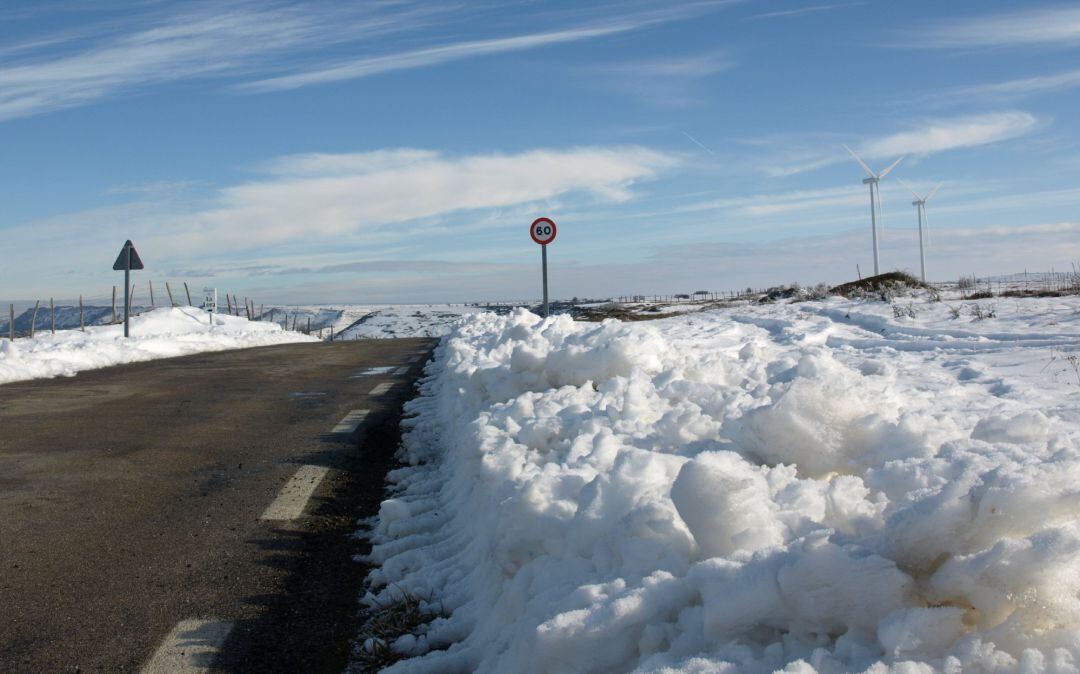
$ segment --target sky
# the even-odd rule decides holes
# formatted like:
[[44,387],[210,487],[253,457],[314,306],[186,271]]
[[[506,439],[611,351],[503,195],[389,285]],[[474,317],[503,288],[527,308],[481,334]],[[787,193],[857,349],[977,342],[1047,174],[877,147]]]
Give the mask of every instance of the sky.
[[132,239],[146,267],[135,281],[207,287],[270,303],[446,302],[532,299],[540,296],[540,249],[528,236],[529,222],[544,215],[558,223],[558,239],[548,247],[553,297],[602,297],[847,281],[872,269],[869,198],[862,169],[843,149],[848,144],[875,172],[904,157],[883,182],[882,270],[919,271],[919,243],[913,197],[945,183],[928,204],[927,276],[932,280],[1068,268],[1080,258],[1080,4],[1009,2],[719,0],[686,2],[411,2],[134,1],[16,0],[0,5],[0,299],[107,297],[121,276],[110,269],[125,239]]

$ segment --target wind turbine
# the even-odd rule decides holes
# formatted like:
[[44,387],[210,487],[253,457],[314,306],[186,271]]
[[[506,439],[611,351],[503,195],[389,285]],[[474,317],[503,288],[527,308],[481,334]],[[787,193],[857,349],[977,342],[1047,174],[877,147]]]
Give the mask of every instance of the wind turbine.
[[877,184],[883,179],[902,161],[904,157],[898,158],[895,162],[876,175],[861,158],[848,146],[843,145],[844,149],[855,159],[869,176],[861,182],[869,184],[873,249],[874,271],[875,276],[880,273],[879,262],[879,250],[877,226],[877,205],[880,201]]
[[920,259],[921,269],[921,279],[925,284],[926,280],[926,271],[924,249],[924,226],[928,233],[928,220],[925,213],[925,205],[938,191],[942,186],[944,182],[939,182],[925,197],[921,197],[914,189],[902,180],[899,181],[914,195],[915,199],[911,204],[916,207],[918,216],[919,228]]

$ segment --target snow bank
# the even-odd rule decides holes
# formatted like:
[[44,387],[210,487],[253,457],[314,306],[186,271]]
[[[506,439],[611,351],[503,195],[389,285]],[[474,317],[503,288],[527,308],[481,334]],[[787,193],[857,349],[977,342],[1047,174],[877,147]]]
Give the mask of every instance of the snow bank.
[[131,318],[130,339],[123,338],[123,325],[88,327],[85,332],[75,330],[59,331],[55,334],[40,334],[32,339],[0,340],[0,384],[22,380],[74,375],[79,371],[121,364],[185,355],[193,353],[316,340],[294,332],[286,332],[278,325],[219,314],[214,314],[214,326],[209,325],[208,314],[200,309],[187,307],[158,309]]
[[383,504],[374,536],[371,602],[386,602],[403,591],[432,599],[431,610],[446,612],[417,637],[403,637],[390,646],[410,656],[389,672],[1076,672],[1080,656],[1080,423],[1078,386],[1045,370],[1051,341],[1056,349],[1080,348],[1077,319],[1062,315],[1052,334],[1032,326],[1044,317],[959,328],[939,308],[921,329],[876,309],[858,316],[859,304],[833,301],[680,317],[649,324],[580,324],[563,317],[477,315],[463,323],[438,349],[410,413],[401,457],[409,465],[391,473],[392,498]]

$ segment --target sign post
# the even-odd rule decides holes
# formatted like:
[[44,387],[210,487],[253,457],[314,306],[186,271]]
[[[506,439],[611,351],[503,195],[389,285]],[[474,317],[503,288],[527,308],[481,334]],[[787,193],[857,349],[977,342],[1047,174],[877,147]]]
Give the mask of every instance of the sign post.
[[203,307],[209,314],[209,325],[214,326],[213,315],[217,308],[217,288],[203,287],[204,297]]
[[543,294],[543,313],[545,318],[550,315],[548,285],[547,260],[547,245],[555,239],[557,232],[556,224],[548,217],[539,217],[530,226],[530,235],[534,242],[542,246],[542,272]]
[[113,266],[113,270],[124,270],[124,337],[129,338],[130,298],[131,287],[130,280],[130,272],[133,270],[143,270],[144,266],[131,241],[127,239],[116,261]]

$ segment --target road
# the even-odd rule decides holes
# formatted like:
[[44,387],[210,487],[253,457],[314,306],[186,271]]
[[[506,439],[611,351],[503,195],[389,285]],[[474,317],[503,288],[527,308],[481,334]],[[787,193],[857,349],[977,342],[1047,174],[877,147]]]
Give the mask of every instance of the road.
[[397,443],[400,409],[435,342],[416,339],[288,345],[197,355],[85,372],[77,377],[0,385],[0,672],[340,671],[345,666],[364,566],[352,560],[364,544],[350,537],[358,517],[374,514],[382,497],[383,478]]

